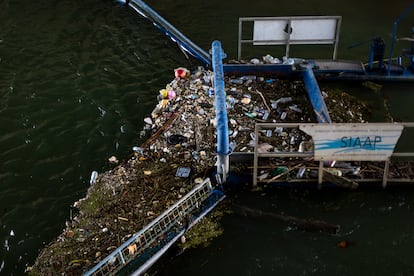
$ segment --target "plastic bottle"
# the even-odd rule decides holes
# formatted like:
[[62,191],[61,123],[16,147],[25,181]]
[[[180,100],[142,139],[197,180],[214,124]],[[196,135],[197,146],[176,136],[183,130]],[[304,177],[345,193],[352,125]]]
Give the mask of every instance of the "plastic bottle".
[[98,176],[98,172],[97,171],[93,171],[91,174],[90,181],[90,185],[91,185],[95,184]]

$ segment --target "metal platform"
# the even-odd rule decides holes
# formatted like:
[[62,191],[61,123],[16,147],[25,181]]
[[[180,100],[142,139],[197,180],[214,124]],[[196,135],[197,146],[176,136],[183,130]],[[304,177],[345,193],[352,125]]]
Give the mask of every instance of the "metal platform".
[[362,62],[357,61],[345,60],[313,60],[314,64],[314,68],[313,69],[315,73],[315,74],[326,73],[344,73],[365,74],[366,72],[365,68]]

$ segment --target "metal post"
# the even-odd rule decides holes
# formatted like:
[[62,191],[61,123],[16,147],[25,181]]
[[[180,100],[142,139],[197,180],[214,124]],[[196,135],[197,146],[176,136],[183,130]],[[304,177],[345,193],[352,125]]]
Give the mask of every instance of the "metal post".
[[390,160],[389,158],[385,161],[384,170],[382,186],[384,188],[386,188],[387,184],[388,177],[389,171]]
[[257,183],[258,171],[257,173],[258,167],[258,150],[257,152],[258,146],[258,131],[259,127],[256,123],[255,130],[255,140],[254,153],[254,157],[253,174],[253,188],[255,188],[257,187]]
[[241,51],[242,44],[241,39],[242,41],[242,27],[243,23],[241,18],[239,18],[239,25],[238,42],[238,60],[242,59],[241,58],[241,53],[242,49]]
[[322,188],[323,176],[323,163],[322,159],[319,163],[318,176],[318,189],[320,190]]
[[286,58],[289,58],[290,52],[290,46],[291,30],[292,27],[291,26],[292,21],[291,19],[288,19],[287,27],[287,31],[286,34],[287,32],[286,48],[285,54]]
[[336,60],[337,56],[337,50],[339,42],[340,30],[341,23],[342,19],[342,17],[339,17],[337,21],[336,29],[336,33],[334,47],[333,56],[333,60]]

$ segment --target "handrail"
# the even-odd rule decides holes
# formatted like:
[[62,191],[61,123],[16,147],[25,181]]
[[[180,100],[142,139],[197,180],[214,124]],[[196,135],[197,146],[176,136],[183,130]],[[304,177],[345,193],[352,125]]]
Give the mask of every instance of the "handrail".
[[196,209],[200,207],[203,202],[214,192],[209,177],[187,194],[141,230],[135,234],[108,256],[101,261],[90,270],[85,273],[86,276],[97,275],[113,275],[117,272],[121,271],[127,264],[156,245],[158,246],[157,242],[161,237],[166,236],[165,240],[167,244],[156,251],[161,250],[179,235],[182,230],[187,228],[192,221],[188,221],[188,216]]

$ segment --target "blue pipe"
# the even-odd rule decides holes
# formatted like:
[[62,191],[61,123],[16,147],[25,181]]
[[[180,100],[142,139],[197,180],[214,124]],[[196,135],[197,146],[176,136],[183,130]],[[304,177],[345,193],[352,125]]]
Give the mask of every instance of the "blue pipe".
[[156,27],[157,27],[173,41],[177,43],[181,48],[185,50],[208,66],[211,65],[211,59],[210,55],[206,52],[185,36],[177,29],[162,17],[149,6],[141,0],[126,0],[124,1],[141,15],[147,18],[153,22]]
[[318,123],[332,123],[328,110],[324,101],[321,93],[316,79],[311,66],[303,66],[303,79],[308,96],[311,103],[314,109],[317,119]]
[[230,149],[229,146],[228,123],[226,104],[225,88],[224,79],[224,73],[222,61],[225,55],[222,49],[220,41],[216,40],[212,42],[212,67],[214,71],[214,82],[215,104],[215,110],[217,122],[217,149],[218,159],[217,172],[222,178],[224,183],[228,173],[229,161],[228,163]]
[[393,22],[393,28],[391,44],[390,48],[389,59],[389,64],[387,72],[388,75],[390,75],[391,70],[392,58],[395,44],[397,32],[397,28],[400,21],[410,13],[414,8],[414,3],[413,3]]

